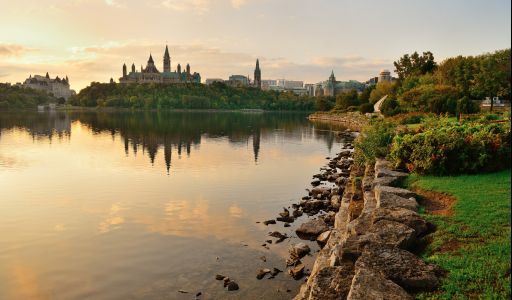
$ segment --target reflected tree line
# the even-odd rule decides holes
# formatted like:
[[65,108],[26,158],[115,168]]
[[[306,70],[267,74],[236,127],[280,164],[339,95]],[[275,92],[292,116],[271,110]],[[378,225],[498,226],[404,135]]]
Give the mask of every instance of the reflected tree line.
[[135,155],[140,151],[147,155],[153,165],[158,152],[162,150],[168,173],[170,169],[173,151],[180,157],[185,152],[188,157],[193,149],[198,149],[203,138],[214,139],[226,139],[229,143],[242,145],[252,143],[255,163],[258,161],[262,139],[280,136],[290,139],[300,140],[304,138],[314,138],[325,141],[330,150],[340,139],[333,130],[345,130],[328,124],[317,123],[313,125],[306,119],[307,115],[299,113],[255,113],[233,112],[72,112],[68,113],[64,112],[38,113],[25,112],[21,113],[8,113],[0,114],[0,138],[2,131],[17,128],[25,130],[33,137],[48,137],[50,141],[55,136],[71,138],[71,124],[77,121],[89,128],[93,134],[110,134],[114,139],[118,134],[123,142],[125,152],[128,156],[130,151]]

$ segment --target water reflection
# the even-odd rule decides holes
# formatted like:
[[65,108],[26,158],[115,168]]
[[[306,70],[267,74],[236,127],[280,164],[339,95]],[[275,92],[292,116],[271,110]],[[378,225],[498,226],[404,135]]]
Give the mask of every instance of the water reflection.
[[140,151],[149,158],[150,163],[154,164],[157,154],[162,150],[167,172],[171,169],[173,153],[181,158],[183,152],[189,157],[193,149],[198,149],[203,138],[214,139],[226,139],[231,145],[252,145],[254,162],[258,162],[262,139],[275,138],[276,131],[282,138],[300,140],[304,138],[314,138],[324,140],[330,151],[335,140],[340,141],[334,131],[345,129],[324,123],[316,123],[314,127],[298,127],[297,124],[307,124],[306,114],[288,113],[261,113],[195,112],[184,113],[178,112],[147,112],[117,113],[75,112],[71,113],[61,112],[37,113],[25,112],[19,113],[0,114],[0,138],[3,130],[24,129],[35,139],[47,138],[50,143],[56,135],[60,140],[71,137],[71,123],[77,121],[86,126],[95,134],[110,134],[114,140],[117,134],[121,137],[126,155],[136,155]]
[[[328,125],[308,123],[305,114],[183,113],[97,113],[93,112],[67,113],[0,113],[0,258],[0,299],[43,299],[47,297],[63,299],[149,299],[162,298],[179,299],[178,289],[194,291],[199,285],[206,299],[280,299],[275,290],[297,289],[299,284],[283,274],[272,281],[257,281],[254,270],[275,266],[283,269],[288,243],[297,242],[290,239],[266,249],[260,245],[268,238],[268,230],[278,230],[291,236],[300,222],[294,222],[288,229],[277,223],[271,228],[256,222],[275,217],[282,208],[301,198],[313,175],[339,145],[340,138]],[[217,272],[229,274],[240,281],[241,290],[235,294],[226,292],[213,277]],[[258,258],[265,255],[267,264]]]

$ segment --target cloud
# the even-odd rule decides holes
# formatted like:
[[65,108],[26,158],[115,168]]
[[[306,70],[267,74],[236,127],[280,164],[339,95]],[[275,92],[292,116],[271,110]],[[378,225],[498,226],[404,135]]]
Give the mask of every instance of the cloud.
[[163,0],[162,5],[167,8],[177,11],[192,11],[198,14],[203,14],[209,10],[210,6],[211,0]]
[[20,56],[26,53],[26,52],[33,51],[34,49],[26,47],[22,45],[14,44],[0,44],[0,57],[3,56]]

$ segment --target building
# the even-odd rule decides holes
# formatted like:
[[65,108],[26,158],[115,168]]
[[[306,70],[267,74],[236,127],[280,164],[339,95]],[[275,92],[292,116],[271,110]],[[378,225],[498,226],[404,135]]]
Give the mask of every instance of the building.
[[132,62],[131,70],[128,74],[126,64],[123,65],[122,72],[122,77],[119,78],[119,82],[123,84],[138,83],[162,83],[169,84],[192,83],[201,83],[201,78],[199,73],[191,73],[191,69],[188,63],[183,71],[180,64],[178,64],[175,71],[171,71],[171,59],[168,48],[166,45],[163,59],[163,72],[159,71],[155,64],[151,54],[150,55],[147,64],[145,68],[141,67],[140,71],[136,71],[135,64]]
[[327,81],[321,82],[316,85],[315,90],[315,96],[329,96],[334,97],[339,94],[353,90],[360,92],[365,88],[365,84],[355,80],[343,81],[337,81],[333,71],[332,71]]
[[75,91],[70,89],[69,80],[67,76],[61,80],[58,75],[55,79],[51,79],[47,71],[46,76],[37,75],[31,76],[23,82],[22,87],[45,91],[51,95],[57,98],[63,98],[67,100],[69,97],[75,94]]
[[227,84],[231,86],[236,87],[248,86],[249,84],[249,79],[247,76],[241,75],[231,75],[226,83]]
[[378,78],[378,82],[383,82],[385,81],[390,82],[394,79],[393,78],[390,71],[386,69],[382,69],[379,74]]
[[305,84],[304,87],[307,91],[307,95],[311,97],[315,96],[315,92],[314,94],[315,89],[315,85],[313,84]]
[[304,84],[303,81],[296,81],[283,79],[279,79],[278,81],[277,79],[277,85],[283,87],[284,89],[288,89],[303,88]]
[[256,66],[254,72],[254,82],[253,84],[255,88],[261,89],[262,85],[261,84],[261,71],[259,65],[259,59],[257,59],[256,62]]

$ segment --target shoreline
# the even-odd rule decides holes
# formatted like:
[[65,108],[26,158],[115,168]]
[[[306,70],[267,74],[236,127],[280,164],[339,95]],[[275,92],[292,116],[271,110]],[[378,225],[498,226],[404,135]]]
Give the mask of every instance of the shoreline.
[[351,113],[335,114],[327,112],[315,112],[308,116],[309,120],[318,122],[337,123],[341,124],[353,131],[361,131],[363,127],[368,124],[369,118],[365,116],[358,113]]

